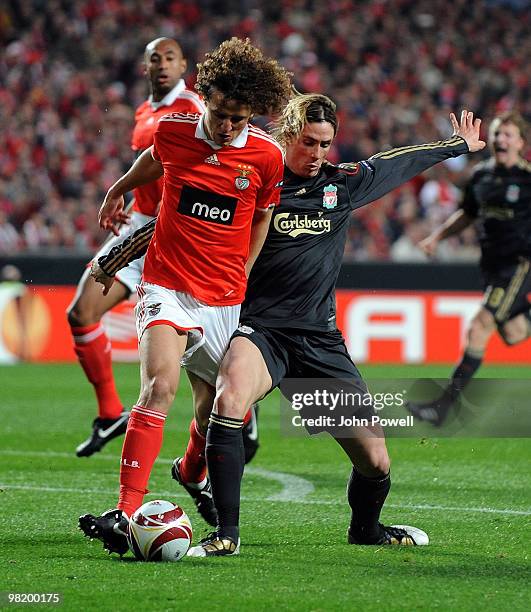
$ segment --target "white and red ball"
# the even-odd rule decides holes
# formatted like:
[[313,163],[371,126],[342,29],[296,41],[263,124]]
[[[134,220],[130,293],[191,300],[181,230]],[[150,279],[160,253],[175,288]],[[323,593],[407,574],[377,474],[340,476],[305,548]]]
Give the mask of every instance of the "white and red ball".
[[169,501],[155,500],[146,503],[136,510],[129,522],[129,532],[128,536],[129,546],[138,560],[151,561],[178,561],[185,555],[190,546],[193,534],[191,522],[183,509]]

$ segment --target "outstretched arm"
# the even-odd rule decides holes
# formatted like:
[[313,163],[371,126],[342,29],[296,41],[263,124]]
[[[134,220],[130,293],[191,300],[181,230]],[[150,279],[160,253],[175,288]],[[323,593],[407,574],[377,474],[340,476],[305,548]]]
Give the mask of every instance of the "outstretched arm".
[[98,219],[101,228],[111,230],[115,235],[119,235],[119,229],[121,225],[129,219],[129,214],[125,212],[123,195],[129,191],[141,185],[151,182],[160,178],[163,174],[163,165],[152,157],[152,146],[143,152],[137,159],[127,173],[115,182],[108,191],[98,213]]
[[435,254],[439,242],[453,235],[458,234],[471,224],[475,220],[462,209],[458,209],[442,224],[433,231],[429,236],[418,243],[419,248],[432,258]]
[[423,171],[439,162],[465,153],[479,151],[485,147],[485,142],[480,139],[480,119],[474,119],[474,114],[463,109],[459,123],[453,112],[449,117],[454,130],[452,137],[447,140],[423,144],[402,147],[379,153],[364,161],[359,164],[359,172],[349,182],[350,195],[352,208],[358,208],[378,199]]

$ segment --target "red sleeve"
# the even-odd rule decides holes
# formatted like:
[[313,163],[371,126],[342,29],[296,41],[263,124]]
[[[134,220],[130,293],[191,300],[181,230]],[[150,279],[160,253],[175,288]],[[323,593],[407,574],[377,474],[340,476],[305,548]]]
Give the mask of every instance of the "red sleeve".
[[161,162],[162,161],[160,155],[158,148],[158,147],[160,140],[160,122],[159,120],[157,127],[153,136],[153,144],[151,148],[151,152],[153,159],[159,162]]

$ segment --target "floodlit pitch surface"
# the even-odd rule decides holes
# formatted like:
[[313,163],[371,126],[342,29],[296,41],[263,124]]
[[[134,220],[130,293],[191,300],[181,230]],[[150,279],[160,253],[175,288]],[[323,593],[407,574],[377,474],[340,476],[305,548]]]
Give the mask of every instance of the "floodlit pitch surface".
[[[116,505],[121,440],[113,440],[100,454],[88,459],[76,459],[73,449],[87,435],[94,408],[92,393],[79,368],[73,365],[24,365],[0,368],[2,417],[0,449],[0,552],[1,564],[0,591],[27,593],[61,593],[65,610],[385,610],[525,610],[529,603],[531,494],[530,439],[390,439],[393,487],[382,516],[384,523],[417,525],[430,533],[430,547],[358,547],[345,544],[349,512],[344,493],[350,466],[337,445],[325,438],[305,439],[281,435],[276,394],[263,402],[260,417],[260,449],[243,481],[242,548],[240,557],[202,560],[186,558],[178,564],[143,563],[104,554],[100,542],[89,542],[77,528],[77,516],[86,512],[98,513]],[[151,496],[169,499],[183,506],[192,519],[196,541],[208,531],[181,488],[169,478],[170,459],[183,452],[192,402],[185,380],[167,422],[163,450],[151,476]],[[366,376],[447,376],[449,367],[361,368]],[[138,391],[138,366],[120,364],[115,370],[123,400],[132,404]],[[483,367],[482,376],[529,378],[527,369]]]

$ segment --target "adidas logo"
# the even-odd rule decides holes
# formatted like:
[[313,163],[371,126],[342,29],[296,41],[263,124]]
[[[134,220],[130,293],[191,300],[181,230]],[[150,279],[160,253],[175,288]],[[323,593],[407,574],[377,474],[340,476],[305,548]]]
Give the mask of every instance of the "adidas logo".
[[219,166],[220,165],[221,165],[215,152],[213,154],[207,157],[204,161],[204,163],[206,163]]

